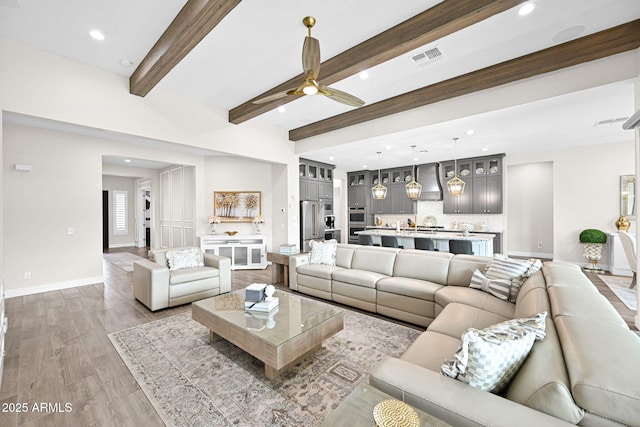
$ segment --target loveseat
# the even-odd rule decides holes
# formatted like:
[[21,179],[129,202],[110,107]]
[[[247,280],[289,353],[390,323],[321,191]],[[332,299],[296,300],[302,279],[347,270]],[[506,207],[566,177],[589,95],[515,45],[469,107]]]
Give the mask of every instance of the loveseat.
[[199,247],[184,247],[180,248],[149,250],[147,259],[134,262],[133,281],[134,297],[146,306],[152,311],[184,304],[231,291],[231,266],[229,258],[202,252]]
[[[485,291],[468,287],[475,271],[484,271],[493,258],[435,252],[338,244],[335,254],[335,265],[309,264],[308,253],[290,257],[290,289],[427,327],[401,357],[385,357],[370,372],[369,383],[375,387],[456,426],[543,426],[562,425],[605,426],[640,425],[640,337],[628,328],[626,323],[577,266],[560,262],[549,262],[525,280],[512,303]],[[506,387],[498,393],[484,391],[442,374],[444,360],[450,360],[460,347],[463,334],[471,328],[478,330],[511,319],[528,317],[547,312],[544,322],[546,337],[534,343],[525,360]]]

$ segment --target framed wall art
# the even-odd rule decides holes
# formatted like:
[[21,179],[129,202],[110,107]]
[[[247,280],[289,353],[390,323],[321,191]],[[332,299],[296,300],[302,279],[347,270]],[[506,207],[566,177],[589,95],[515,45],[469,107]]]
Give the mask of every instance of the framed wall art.
[[261,208],[261,191],[214,191],[214,215],[220,217],[222,222],[252,222],[257,215],[262,215]]

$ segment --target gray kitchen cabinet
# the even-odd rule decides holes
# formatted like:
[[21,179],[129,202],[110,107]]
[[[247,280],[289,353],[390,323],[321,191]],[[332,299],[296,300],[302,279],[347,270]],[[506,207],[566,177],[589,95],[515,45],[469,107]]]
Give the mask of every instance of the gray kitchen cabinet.
[[501,174],[496,176],[487,176],[473,179],[473,186],[474,190],[473,201],[473,213],[478,214],[502,214],[502,178]]
[[391,186],[390,196],[391,202],[391,211],[388,213],[399,214],[405,214],[414,215],[414,207],[413,200],[407,196],[404,181],[401,185],[396,184]]
[[318,201],[320,199],[333,199],[333,170],[335,166],[301,158],[299,162],[299,192],[300,200]]
[[454,176],[454,161],[442,162],[443,188],[443,213],[448,214],[501,214],[503,210],[502,177],[502,160],[504,153],[499,155],[457,160],[457,176],[465,182],[464,194],[460,196],[450,196],[446,188],[446,183]]
[[369,195],[371,190],[369,184],[370,175],[369,171],[350,172],[347,179],[348,185],[348,203],[349,207],[369,207],[370,203]]

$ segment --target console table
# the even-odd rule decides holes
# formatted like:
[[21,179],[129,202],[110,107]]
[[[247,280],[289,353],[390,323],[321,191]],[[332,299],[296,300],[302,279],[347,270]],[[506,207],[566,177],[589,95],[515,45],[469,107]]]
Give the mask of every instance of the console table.
[[618,233],[608,233],[609,257],[609,270],[613,275],[629,276],[633,276],[633,272],[630,267]]
[[199,236],[200,242],[200,246],[203,252],[212,253],[216,255],[227,257],[231,259],[231,270],[246,269],[263,269],[267,267],[266,250],[266,235],[236,235],[232,236],[225,234],[215,234],[213,235],[205,235]]

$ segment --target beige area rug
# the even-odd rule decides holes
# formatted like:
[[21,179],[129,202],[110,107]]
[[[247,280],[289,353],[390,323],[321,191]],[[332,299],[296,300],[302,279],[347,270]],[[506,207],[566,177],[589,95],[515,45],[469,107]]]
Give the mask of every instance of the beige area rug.
[[141,257],[131,253],[125,252],[119,252],[117,253],[107,253],[103,254],[103,258],[112,264],[120,268],[125,271],[129,272],[133,272],[133,265],[134,261],[145,259]]
[[208,329],[192,320],[189,312],[110,334],[109,338],[127,366],[165,423],[172,426],[317,426],[361,381],[366,381],[373,366],[386,355],[400,356],[421,332],[417,330],[346,310],[343,330],[324,342],[322,349],[301,361],[272,381],[264,378],[264,364],[223,339],[210,344]]
[[632,310],[637,310],[637,286],[633,289],[628,288],[633,278],[624,276],[597,275],[625,305]]

